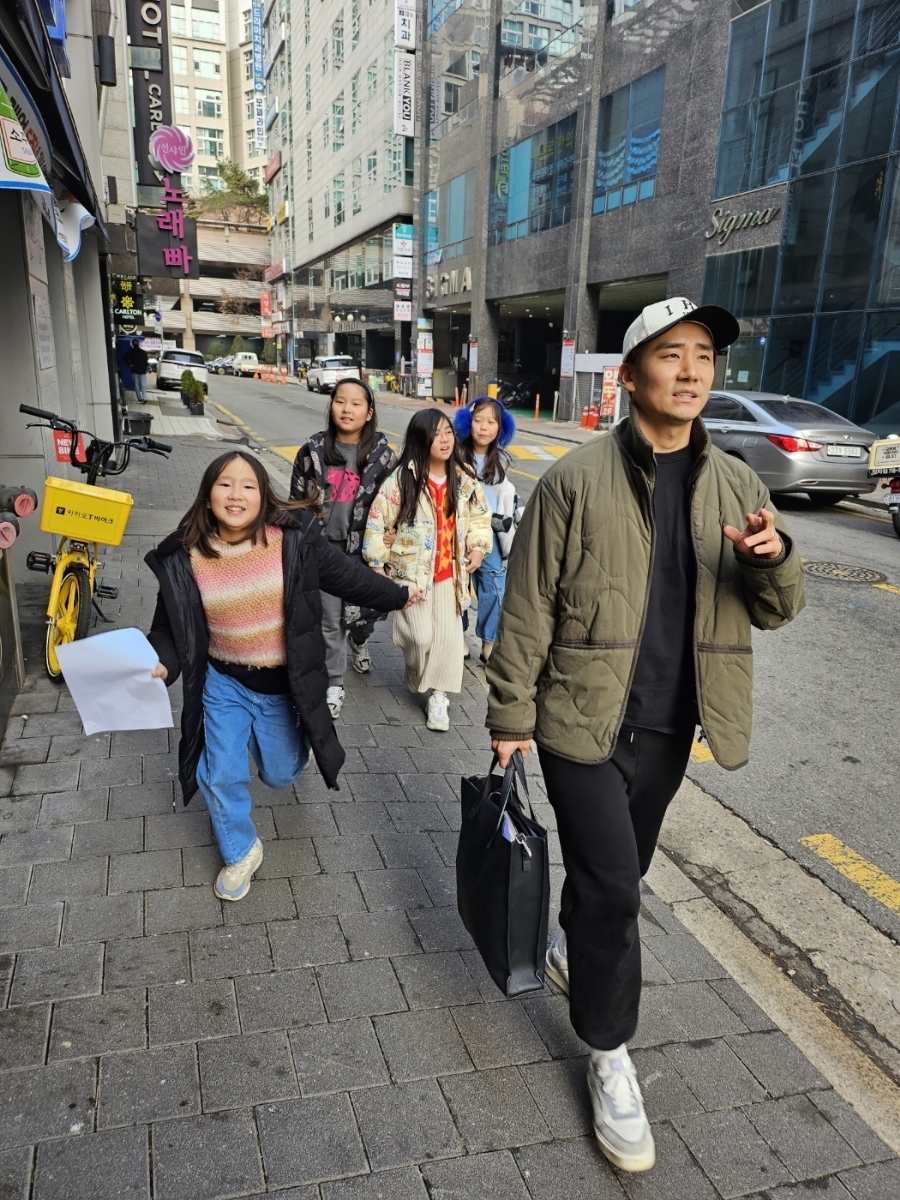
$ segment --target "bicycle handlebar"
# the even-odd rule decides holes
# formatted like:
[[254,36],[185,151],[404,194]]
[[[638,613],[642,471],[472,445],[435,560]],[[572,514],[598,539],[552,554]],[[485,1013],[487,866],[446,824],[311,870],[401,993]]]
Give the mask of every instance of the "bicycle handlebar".
[[171,453],[173,448],[171,445],[158,442],[148,437],[144,439],[147,448],[152,451],[156,451],[162,453]]
[[[46,421],[53,430],[69,431],[72,436],[69,451],[70,462],[88,476],[88,483],[95,483],[98,476],[120,475],[127,468],[131,449],[159,454],[165,456],[172,452],[173,447],[145,436],[127,439],[121,443],[106,442],[88,433],[92,440],[86,451],[87,458],[83,461],[77,457],[79,442],[78,434],[85,432],[79,430],[76,424],[49,411],[21,403],[20,412]],[[123,450],[121,461],[110,463],[110,459],[118,444]]]
[[47,410],[43,410],[26,404],[20,404],[19,409],[20,412],[48,421],[53,428],[67,430],[73,433],[77,432],[77,426],[72,422],[62,417]]

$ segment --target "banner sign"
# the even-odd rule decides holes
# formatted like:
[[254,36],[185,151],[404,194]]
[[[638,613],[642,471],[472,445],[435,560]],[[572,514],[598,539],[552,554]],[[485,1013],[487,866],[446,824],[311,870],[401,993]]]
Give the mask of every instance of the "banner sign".
[[265,77],[263,39],[263,7],[262,0],[252,0],[252,51],[254,110],[255,144],[257,149],[266,149],[265,109]]
[[282,159],[281,152],[279,149],[272,157],[267,165],[264,175],[264,180],[267,185],[282,168]]
[[603,367],[603,378],[599,416],[603,420],[611,420],[615,416],[618,387],[619,370],[615,367]]
[[396,0],[395,7],[395,30],[394,39],[396,47],[405,50],[416,50],[416,9],[414,0]]
[[197,256],[197,220],[184,218],[182,189],[171,186],[171,179],[167,175],[162,199],[167,211],[156,214],[137,212],[137,239],[138,267],[141,275],[199,279],[199,264]]
[[393,256],[413,256],[414,228],[413,224],[405,224],[399,223],[394,225],[393,230]]
[[136,277],[130,276],[112,275],[110,282],[110,302],[112,315],[117,322],[139,323],[143,325],[143,298],[139,291],[139,283]]
[[562,344],[560,375],[561,378],[574,378],[574,373],[575,348],[576,344],[575,339],[571,338],[564,338]]
[[470,374],[477,374],[478,370],[478,339],[470,337],[468,345],[469,345],[468,365]]
[[172,125],[172,93],[169,58],[169,34],[167,26],[167,0],[126,0],[126,13],[133,95],[134,144],[138,184],[158,188],[159,180],[149,157],[150,137],[158,127]]
[[411,321],[412,317],[412,305],[410,301],[394,300],[394,321]]
[[395,278],[394,283],[394,299],[411,301],[412,297],[412,279]]
[[394,276],[398,278],[409,279],[413,279],[413,259],[410,257],[394,257],[393,261],[394,267]]
[[[71,459],[70,454],[72,442],[72,433],[67,430],[52,430],[56,461],[70,463]],[[82,461],[86,461],[86,452],[82,433],[80,431],[77,436],[76,451],[76,457]]]
[[260,316],[266,318],[270,317],[272,313],[272,296],[271,292],[265,291],[260,293],[259,301],[260,305]]
[[415,136],[415,86],[416,60],[415,55],[406,51],[399,50],[395,52],[394,79],[394,134],[411,137]]

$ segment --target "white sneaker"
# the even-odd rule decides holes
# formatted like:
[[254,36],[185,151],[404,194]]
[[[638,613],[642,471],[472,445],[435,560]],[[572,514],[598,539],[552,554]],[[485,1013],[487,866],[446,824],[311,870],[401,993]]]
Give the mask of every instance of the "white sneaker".
[[353,669],[359,673],[368,673],[371,668],[371,662],[368,647],[366,643],[358,644],[351,639],[350,642],[352,665]]
[[342,710],[345,696],[345,690],[343,686],[333,686],[327,688],[326,695],[326,702],[333,719],[337,719]]
[[249,890],[252,876],[263,862],[263,845],[258,837],[247,855],[236,863],[224,866],[217,877],[214,887],[215,895],[223,900],[236,901],[243,899]]
[[588,1086],[592,1104],[594,1132],[601,1151],[614,1166],[629,1172],[647,1171],[655,1165],[656,1157],[654,1140],[645,1113],[635,1070],[628,1054],[626,1045],[608,1052],[592,1050],[588,1067]]
[[568,996],[569,990],[569,976],[566,935],[564,931],[560,931],[552,941],[547,950],[545,959],[546,973]]
[[449,717],[449,698],[445,692],[434,691],[428,699],[426,712],[427,716],[426,723],[427,728],[434,731],[448,731],[450,726]]

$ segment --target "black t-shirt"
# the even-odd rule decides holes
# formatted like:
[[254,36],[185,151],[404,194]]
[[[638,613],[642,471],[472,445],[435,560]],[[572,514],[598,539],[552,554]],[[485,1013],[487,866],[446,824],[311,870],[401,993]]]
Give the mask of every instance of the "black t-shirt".
[[675,733],[697,722],[697,712],[693,636],[695,609],[696,561],[690,531],[689,479],[695,462],[694,450],[688,448],[670,454],[656,454],[656,481],[653,497],[656,541],[645,624],[623,724],[627,727]]

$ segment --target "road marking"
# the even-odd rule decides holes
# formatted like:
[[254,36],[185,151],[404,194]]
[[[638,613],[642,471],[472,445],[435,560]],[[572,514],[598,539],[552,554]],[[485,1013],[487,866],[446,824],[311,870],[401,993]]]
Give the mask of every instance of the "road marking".
[[886,583],[879,583],[872,586],[876,588],[896,595],[900,595],[900,588],[894,586]]
[[532,460],[554,460],[557,456],[551,453],[548,448],[541,445],[526,446],[513,444],[508,447],[508,451],[515,459]]
[[900,913],[900,883],[836,838],[829,834],[820,834],[801,838],[800,841],[850,881],[893,912]]
[[292,463],[293,463],[301,446],[273,446],[270,447],[274,452]]
[[690,761],[693,763],[702,763],[715,761],[712,753],[708,746],[694,740],[690,754]]

